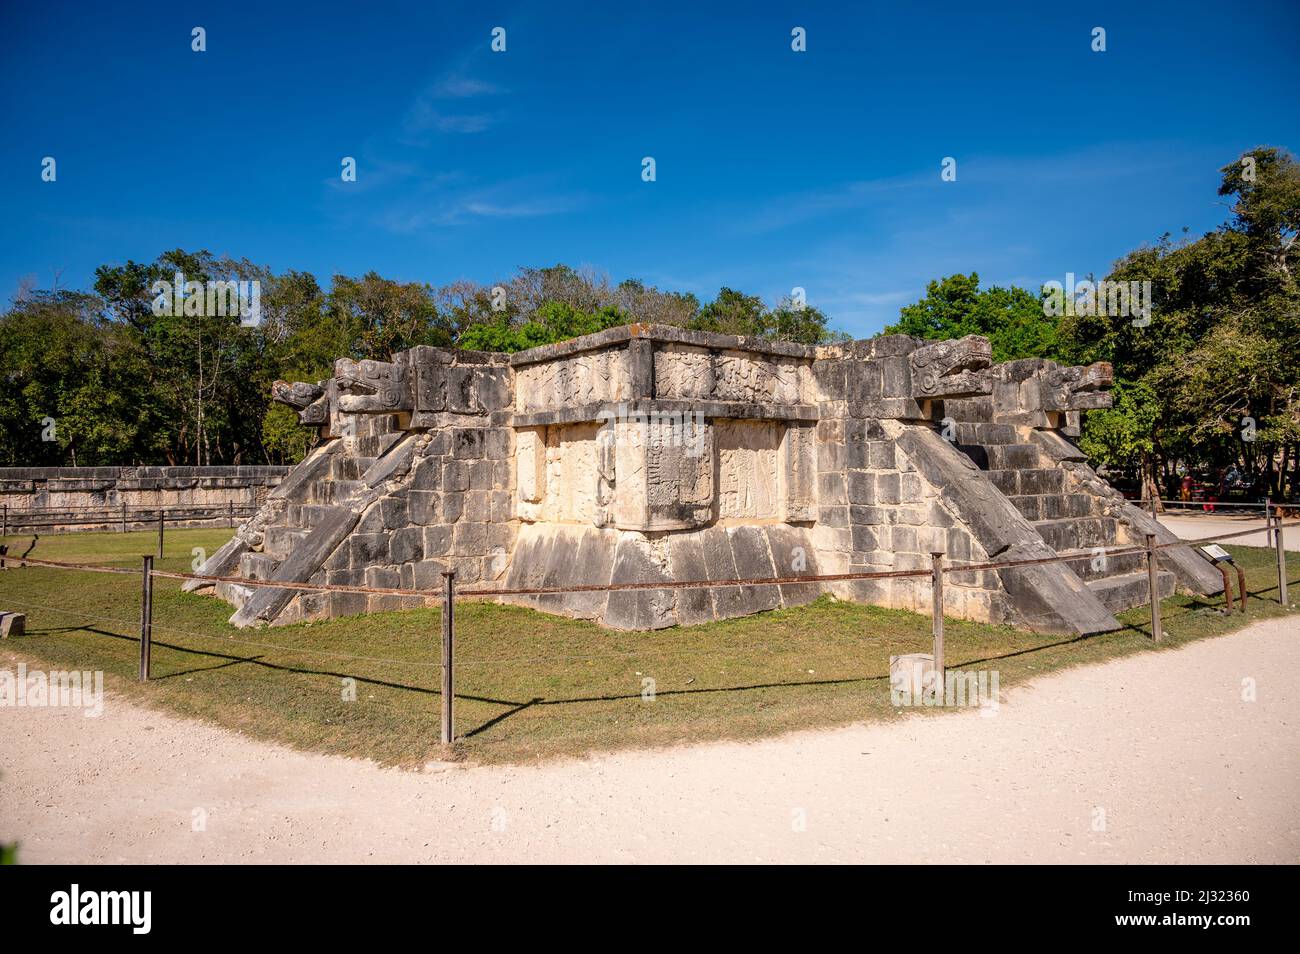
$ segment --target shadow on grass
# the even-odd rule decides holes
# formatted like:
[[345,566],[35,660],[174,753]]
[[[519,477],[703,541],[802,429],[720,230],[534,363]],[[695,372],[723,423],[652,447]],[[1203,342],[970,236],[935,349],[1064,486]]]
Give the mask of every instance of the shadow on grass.
[[[247,657],[183,646],[153,639],[150,644],[156,649],[165,649],[222,661],[214,665],[194,667],[151,677],[151,681],[161,683],[183,676],[215,671],[245,664],[279,672],[339,679],[348,678],[367,685],[405,691],[431,697],[441,697],[440,690],[350,673],[287,665],[269,661],[260,655]],[[626,701],[642,698],[640,692],[556,698],[534,697],[526,701],[505,699],[462,693],[455,693],[456,699],[506,707],[506,711],[461,734],[465,738],[477,735],[530,708]],[[772,689],[843,685],[887,681],[888,675],[849,678],[755,683],[746,685],[657,691],[656,697],[742,692]],[[138,638],[93,627],[58,627],[31,631],[32,635],[83,632],[131,643],[138,643]]]
[[[200,649],[154,640],[155,647],[217,660],[213,665],[198,665],[152,678],[160,683],[180,677],[226,669],[246,664],[277,672],[340,679],[349,678],[366,685],[414,693],[424,697],[441,697],[441,690],[356,674],[275,663],[261,655],[245,656]],[[550,699],[540,696],[520,700],[456,693],[457,699],[504,707],[504,711],[461,733],[459,738],[473,738],[501,725],[521,713],[534,708],[630,701],[642,697],[639,691],[625,693],[599,694]],[[669,697],[748,692],[769,689],[789,689],[888,682],[888,674],[848,678],[763,682],[742,685],[675,689],[657,692],[656,696]],[[1074,636],[1016,650],[967,660],[954,664],[952,668],[975,666],[1020,657],[1026,657],[1087,642],[1099,636],[1134,635],[1150,641],[1150,624],[1128,622],[1121,629],[1103,634]],[[1204,598],[1184,595],[1186,602],[1173,607],[1162,606],[1162,619],[1168,622],[1213,612],[1225,616],[1221,604]],[[85,632],[136,644],[139,638],[92,627],[65,626],[28,631],[31,635]],[[1277,587],[1275,583],[1247,591],[1248,598],[1264,602],[1276,602]],[[1231,616],[1240,616],[1244,626],[1250,615],[1233,612]],[[284,647],[284,652],[296,652],[290,647]]]

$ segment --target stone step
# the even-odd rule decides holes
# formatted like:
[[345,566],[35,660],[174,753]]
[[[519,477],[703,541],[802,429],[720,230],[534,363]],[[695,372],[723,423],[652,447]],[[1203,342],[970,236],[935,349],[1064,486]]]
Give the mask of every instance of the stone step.
[[1010,445],[1020,442],[1018,430],[1014,425],[984,422],[974,422],[965,421],[956,423],[951,432],[959,445]]
[[235,607],[238,612],[252,595],[255,588],[232,583],[216,583],[214,591],[217,598],[229,603]]
[[337,509],[334,505],[324,504],[297,504],[286,507],[285,518],[282,525],[296,527],[308,530],[318,525]]
[[291,554],[296,546],[307,536],[310,531],[298,527],[284,526],[273,526],[267,528],[264,533],[262,552],[275,558],[277,562],[283,560]]
[[1080,550],[1058,551],[1058,555],[1072,557],[1064,564],[1085,582],[1146,571],[1145,553],[1099,554],[1093,549]]
[[265,552],[246,552],[240,556],[240,576],[250,579],[265,580],[269,579],[280,562],[277,558]]
[[339,454],[331,457],[329,479],[334,480],[359,480],[374,461],[374,457]]
[[992,402],[986,397],[963,399],[947,399],[942,402],[943,416],[949,417],[960,422],[979,423],[987,423],[992,421],[993,409]]
[[309,494],[311,503],[321,505],[341,504],[365,487],[364,483],[359,480],[340,479],[336,480],[319,481],[312,486]]
[[1088,517],[1033,521],[1032,524],[1044,541],[1056,551],[1089,549],[1098,546],[1107,547],[1116,545],[1118,530],[1118,521],[1110,517]]
[[998,489],[1009,496],[1026,495],[1060,494],[1064,491],[1066,474],[1063,470],[1047,468],[1030,468],[1026,469],[988,469],[986,476]]
[[[1134,607],[1149,604],[1149,583],[1147,571],[1142,571],[1095,580],[1085,583],[1090,592],[1100,600],[1110,612],[1115,613]],[[1175,589],[1175,575],[1169,571],[1159,570],[1157,574],[1157,585],[1161,600],[1173,594]]]
[[1035,469],[1040,466],[1040,454],[1036,444],[1018,444],[998,444],[985,447],[987,458],[987,470],[1018,470]]
[[987,471],[989,467],[987,447],[983,444],[973,443],[956,442],[953,446],[972,460],[979,469]]
[[1093,510],[1093,499],[1085,494],[1074,494],[1046,494],[1008,495],[1008,498],[1027,519],[1033,521],[1091,516]]
[[399,430],[381,434],[358,437],[355,442],[355,447],[358,455],[369,457],[372,461],[382,456],[403,436],[403,432]]

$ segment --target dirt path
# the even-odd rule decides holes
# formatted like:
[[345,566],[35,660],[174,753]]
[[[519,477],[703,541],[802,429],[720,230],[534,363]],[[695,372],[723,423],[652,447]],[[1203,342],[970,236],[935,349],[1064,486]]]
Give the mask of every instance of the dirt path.
[[[368,763],[296,753],[207,726],[145,711],[110,696],[98,720],[69,709],[0,709],[0,840],[20,839],[24,862],[706,862],[1297,862],[1300,852],[1300,618],[1262,622],[1234,635],[1047,677],[1009,692],[992,717],[971,711],[791,735],[762,742],[625,753],[535,767],[433,767],[422,773],[382,769]],[[1242,701],[1242,680],[1257,680],[1257,702]],[[206,811],[206,831],[192,831],[195,810]]]
[[[1160,514],[1159,522],[1185,540],[1201,539],[1219,534],[1233,534],[1259,527],[1259,532],[1223,541],[1226,546],[1270,547],[1274,546],[1264,529],[1265,525],[1262,517],[1231,516],[1218,513],[1181,513],[1176,510]],[[1289,526],[1284,529],[1283,538],[1284,548],[1288,551],[1300,551],[1300,527]]]

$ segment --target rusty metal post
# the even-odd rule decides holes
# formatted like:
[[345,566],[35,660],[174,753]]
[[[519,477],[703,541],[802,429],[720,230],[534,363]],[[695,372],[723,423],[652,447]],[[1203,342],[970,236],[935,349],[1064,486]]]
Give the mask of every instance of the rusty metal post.
[[[1221,574],[1223,584],[1225,603],[1225,611],[1230,615],[1233,611],[1233,602],[1232,587],[1227,565],[1221,562],[1215,562],[1212,564]],[[1243,606],[1244,604],[1244,592],[1243,594]]]
[[1279,602],[1284,607],[1289,606],[1287,583],[1286,560],[1282,522],[1281,515],[1274,517],[1274,537],[1277,559]]
[[441,741],[443,745],[450,745],[454,737],[453,708],[454,689],[453,682],[454,644],[454,584],[455,570],[443,572],[444,584],[444,596],[442,612],[442,672],[441,695]]
[[157,556],[160,561],[164,557],[164,517],[165,513],[160,504],[158,519],[158,549]]
[[228,529],[234,529],[234,506],[233,501],[228,501]]
[[1163,636],[1160,609],[1160,599],[1158,575],[1158,561],[1155,546],[1156,538],[1154,534],[1146,534],[1146,544],[1152,631],[1152,637],[1154,641],[1160,641]]
[[139,674],[139,682],[148,682],[150,675],[151,651],[153,583],[152,582],[153,556],[144,555],[143,560]]
[[945,696],[946,685],[945,670],[944,619],[943,564],[944,553],[940,552],[932,552],[932,585],[933,601],[932,610],[933,666],[935,677],[936,704],[941,704]]
[[1236,571],[1239,587],[1239,600],[1240,612],[1244,614],[1246,611],[1246,595],[1247,591],[1245,573],[1241,566],[1234,563],[1233,565]]

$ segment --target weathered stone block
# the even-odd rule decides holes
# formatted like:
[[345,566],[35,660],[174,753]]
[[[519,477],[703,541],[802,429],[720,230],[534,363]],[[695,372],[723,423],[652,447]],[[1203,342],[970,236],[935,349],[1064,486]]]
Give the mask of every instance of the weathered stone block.
[[[701,540],[697,534],[676,534],[668,539],[668,569],[672,579],[680,581],[708,580]],[[714,617],[710,591],[706,588],[689,588],[675,590],[675,610],[679,623],[689,625],[713,621]]]
[[437,491],[442,485],[442,472],[443,466],[442,457],[425,457],[418,461],[415,465],[410,485],[412,491]]
[[854,551],[875,551],[878,542],[876,533],[872,528],[855,524],[852,528],[852,545]]
[[494,486],[494,462],[489,460],[481,460],[473,462],[470,468],[469,489],[473,491],[491,491]]
[[818,477],[819,498],[824,505],[843,505],[849,502],[847,495],[844,475],[839,473],[820,473]]
[[484,428],[455,428],[452,432],[452,456],[458,459],[479,459],[485,456],[486,432]]
[[464,505],[461,520],[484,523],[490,518],[490,492],[479,490],[468,491],[464,496]]
[[439,512],[439,495],[433,492],[412,490],[407,495],[407,509],[410,523],[421,526],[432,524],[437,521]]
[[384,525],[386,529],[396,529],[406,526],[410,521],[408,512],[406,495],[395,495],[382,498],[380,502],[382,510]]
[[888,472],[877,475],[877,498],[875,502],[884,505],[898,505],[901,500],[900,492],[901,488],[900,475],[897,473]]
[[449,525],[427,526],[423,532],[423,551],[426,557],[441,556],[445,555],[449,552],[451,545],[452,529]]
[[411,527],[391,532],[389,546],[389,555],[392,562],[398,564],[423,559],[423,541],[424,531],[418,527]]
[[828,527],[847,527],[849,523],[849,508],[842,506],[833,506],[829,507],[821,507],[818,512],[818,519],[821,524]]
[[465,491],[470,489],[470,465],[462,461],[448,460],[443,464],[442,485],[444,490],[453,491]]
[[383,531],[376,533],[354,533],[349,540],[351,554],[350,559],[351,565],[355,568],[364,568],[377,563],[388,563],[388,547],[389,535]]
[[[777,576],[762,527],[740,526],[726,529],[737,573],[741,579],[771,579]],[[751,608],[749,612],[756,611],[751,607],[774,608],[780,605],[779,590],[774,586],[743,586],[742,597]]]
[[482,523],[471,523],[461,522],[456,525],[453,532],[452,547],[453,554],[461,556],[466,555],[481,555],[486,552],[487,544],[487,538],[486,525]]
[[369,566],[364,573],[364,586],[378,588],[399,588],[401,584],[401,572],[399,568],[394,566]]
[[[636,590],[615,590],[609,592],[604,620],[612,628],[641,630],[662,628],[673,624],[676,620],[673,611],[675,601],[671,590],[640,589]],[[619,539],[615,555],[611,583],[645,583],[669,580],[666,570],[655,561],[648,543],[633,533],[624,533]]]

